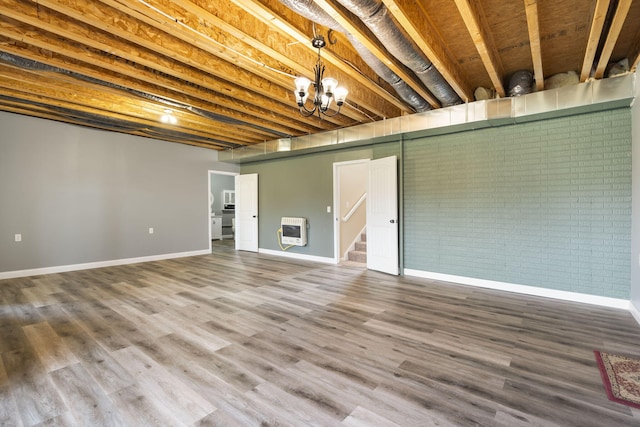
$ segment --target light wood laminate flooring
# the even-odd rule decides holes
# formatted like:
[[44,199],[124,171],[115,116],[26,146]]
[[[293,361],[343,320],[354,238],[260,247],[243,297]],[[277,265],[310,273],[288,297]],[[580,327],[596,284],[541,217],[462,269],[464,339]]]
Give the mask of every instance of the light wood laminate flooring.
[[4,426],[515,426],[640,426],[640,411],[607,400],[592,350],[640,356],[640,328],[627,311],[481,289],[416,278],[390,276],[356,267],[328,265],[233,250],[228,244],[216,244],[212,255],[0,281],[0,424]]

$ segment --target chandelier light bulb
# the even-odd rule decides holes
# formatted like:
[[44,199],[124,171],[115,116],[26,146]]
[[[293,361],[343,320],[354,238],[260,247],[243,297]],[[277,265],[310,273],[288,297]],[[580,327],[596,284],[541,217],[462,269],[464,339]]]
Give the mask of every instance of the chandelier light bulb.
[[334,78],[324,78],[322,81],[322,85],[324,89],[324,93],[325,93],[330,96],[331,96],[338,85],[338,81]]
[[336,101],[336,103],[339,107],[343,105],[345,101],[348,94],[348,90],[346,88],[342,87],[337,87],[334,92],[334,96]]
[[167,109],[161,117],[161,121],[164,123],[172,124],[176,124],[177,122],[177,118],[173,115],[171,110]]
[[[323,116],[330,117],[337,115],[345,101],[347,94],[347,90],[338,86],[338,81],[334,78],[323,78],[325,67],[321,59],[321,49],[325,47],[326,43],[321,35],[316,35],[312,40],[312,46],[318,50],[318,57],[314,69],[314,81],[304,77],[299,77],[294,80],[295,88],[295,98],[301,114],[305,117],[311,116],[316,113],[321,120]],[[308,108],[306,104],[311,84],[313,84],[315,93],[312,97],[313,105]],[[333,111],[328,111],[334,98],[336,99],[337,109]]]
[[304,77],[299,77],[294,80],[296,89],[294,91],[297,104],[299,107],[303,107],[308,97],[309,91],[309,87],[311,82],[308,78]]
[[321,97],[321,102],[320,107],[323,112],[327,110],[331,104],[333,98],[327,95],[328,94],[323,94]]

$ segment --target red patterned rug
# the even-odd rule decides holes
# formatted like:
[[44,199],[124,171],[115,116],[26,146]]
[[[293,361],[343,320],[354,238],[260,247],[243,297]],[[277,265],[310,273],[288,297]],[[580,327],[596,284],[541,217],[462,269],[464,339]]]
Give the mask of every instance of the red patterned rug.
[[604,385],[608,396],[610,400],[640,409],[640,359],[617,355],[597,351],[594,351]]

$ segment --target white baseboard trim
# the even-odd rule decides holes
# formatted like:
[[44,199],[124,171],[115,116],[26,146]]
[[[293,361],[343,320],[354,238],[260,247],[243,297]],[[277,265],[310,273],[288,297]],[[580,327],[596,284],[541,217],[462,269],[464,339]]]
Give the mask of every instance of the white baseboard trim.
[[154,261],[193,256],[211,254],[211,249],[167,254],[140,257],[134,258],[103,261],[79,264],[59,266],[32,269],[4,272],[0,272],[0,279],[8,279],[40,275],[75,271],[114,266]]
[[[551,298],[568,301],[584,303],[627,310],[631,310],[632,305],[629,300],[598,296],[586,294],[542,288],[531,286],[473,278],[409,269],[404,269],[404,275],[456,283],[459,284],[512,292]],[[638,317],[634,316],[640,324],[640,312]]]
[[634,302],[630,302],[629,305],[629,310],[633,317],[634,317],[638,324],[640,324],[640,312],[637,307],[632,303]]
[[289,252],[261,248],[257,251],[260,253],[271,255],[279,256],[296,259],[323,263],[332,264],[338,264],[334,258],[330,258]]

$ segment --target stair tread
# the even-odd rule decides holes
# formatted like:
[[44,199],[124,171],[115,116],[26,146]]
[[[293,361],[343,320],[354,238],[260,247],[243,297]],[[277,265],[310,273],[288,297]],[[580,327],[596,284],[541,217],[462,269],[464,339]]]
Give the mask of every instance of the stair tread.
[[350,251],[348,254],[348,260],[352,261],[365,262],[366,262],[367,256],[366,252],[360,251]]

